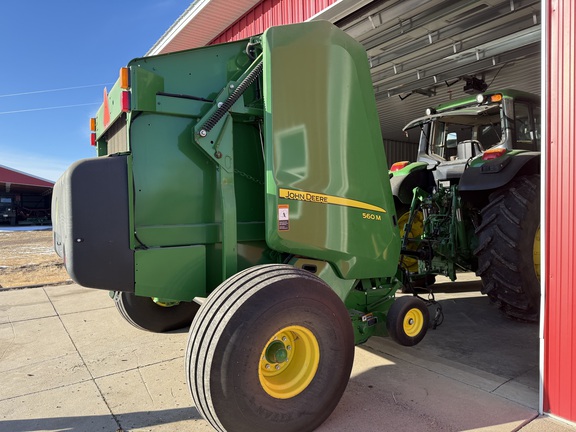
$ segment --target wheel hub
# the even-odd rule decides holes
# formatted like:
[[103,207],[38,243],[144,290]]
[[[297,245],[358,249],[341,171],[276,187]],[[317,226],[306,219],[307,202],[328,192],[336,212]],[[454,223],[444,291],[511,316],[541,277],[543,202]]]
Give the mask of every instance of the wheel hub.
[[175,300],[153,297],[152,299],[154,303],[155,303],[159,306],[164,307],[171,307],[176,306],[181,302]]
[[258,373],[260,384],[267,394],[278,399],[287,399],[296,396],[306,389],[316,374],[320,358],[320,351],[318,342],[312,331],[304,327],[295,325],[283,328],[271,337],[265,345],[261,353]]
[[266,350],[265,358],[268,362],[273,363],[282,363],[288,360],[288,352],[283,342],[276,340],[269,344]]
[[411,308],[406,314],[404,318],[403,325],[406,335],[410,337],[414,337],[418,335],[422,329],[424,325],[424,317],[421,311],[416,308]]

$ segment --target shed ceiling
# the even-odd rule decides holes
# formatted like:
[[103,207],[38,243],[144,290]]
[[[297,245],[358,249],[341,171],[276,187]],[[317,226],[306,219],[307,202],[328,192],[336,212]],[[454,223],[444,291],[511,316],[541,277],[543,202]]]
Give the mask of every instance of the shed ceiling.
[[[417,137],[405,137],[401,128],[412,119],[421,116],[426,108],[453,99],[465,96],[463,89],[466,79],[473,76],[484,79],[491,89],[508,87],[540,94],[540,42],[541,38],[540,11],[540,0],[341,0],[311,19],[328,19],[357,39],[367,49],[384,138],[399,141],[417,141]],[[240,0],[236,2],[221,0],[198,0],[191,5],[149,52],[149,54],[206,45],[260,0]]]
[[[493,89],[509,87],[540,94],[540,43],[541,37],[540,14],[540,0],[375,0],[342,16],[331,18],[336,24],[358,40],[367,49],[384,138],[393,140],[416,141],[417,137],[406,138],[401,129],[409,120],[423,115],[425,108],[467,95],[462,91],[467,78],[474,76],[483,79]],[[331,19],[329,10],[322,18]],[[351,5],[355,2],[344,0]]]

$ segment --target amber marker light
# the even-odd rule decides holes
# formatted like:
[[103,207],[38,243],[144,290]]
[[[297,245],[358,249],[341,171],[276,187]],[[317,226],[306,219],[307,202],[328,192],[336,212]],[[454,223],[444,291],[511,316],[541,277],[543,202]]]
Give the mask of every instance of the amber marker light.
[[490,96],[490,101],[493,102],[501,102],[503,98],[502,95],[503,94],[494,94]]
[[125,90],[129,88],[130,88],[129,69],[130,68],[124,67],[120,69],[119,79],[120,81],[120,87]]
[[95,132],[96,130],[96,118],[90,118],[90,131]]

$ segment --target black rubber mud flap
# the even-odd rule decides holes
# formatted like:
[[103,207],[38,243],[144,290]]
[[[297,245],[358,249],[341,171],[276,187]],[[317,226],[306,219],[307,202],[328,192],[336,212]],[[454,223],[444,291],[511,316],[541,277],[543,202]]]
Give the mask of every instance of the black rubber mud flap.
[[53,187],[52,213],[55,251],[64,259],[66,269],[73,280],[82,286],[109,290],[134,292],[134,255],[130,247],[128,175],[127,156],[104,157],[81,160],[70,166]]

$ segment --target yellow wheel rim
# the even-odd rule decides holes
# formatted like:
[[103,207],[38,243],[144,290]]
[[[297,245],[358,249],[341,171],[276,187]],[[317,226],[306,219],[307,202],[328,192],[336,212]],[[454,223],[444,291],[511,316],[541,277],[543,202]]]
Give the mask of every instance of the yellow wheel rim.
[[541,260],[540,247],[540,227],[538,227],[535,234],[533,249],[533,258],[535,271],[537,276],[538,280],[540,280],[540,264]]
[[[410,231],[407,238],[414,239],[420,238],[424,231],[423,224],[423,214],[421,211],[417,211],[414,218]],[[402,256],[401,262],[408,271],[412,273],[418,273],[418,260],[408,256]],[[403,238],[405,232],[403,227],[408,223],[410,212],[408,211],[401,215],[398,220],[398,224],[401,238]],[[413,243],[408,243],[408,249],[413,250],[417,250],[417,244]]]
[[168,308],[169,307],[177,306],[180,302],[179,301],[165,300],[156,297],[152,297],[154,298],[151,298],[154,303],[159,306]]
[[422,331],[424,324],[424,315],[420,310],[416,308],[411,308],[406,314],[403,321],[403,328],[406,335],[410,337],[415,337]]
[[285,327],[271,337],[265,345],[261,353],[258,371],[259,379],[261,385],[268,395],[278,399],[286,399],[294,397],[304,391],[311,382],[317,371],[320,358],[319,344],[313,333],[307,328],[297,325]]

